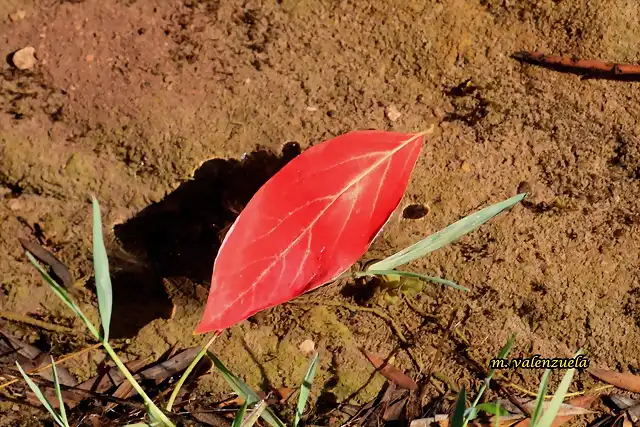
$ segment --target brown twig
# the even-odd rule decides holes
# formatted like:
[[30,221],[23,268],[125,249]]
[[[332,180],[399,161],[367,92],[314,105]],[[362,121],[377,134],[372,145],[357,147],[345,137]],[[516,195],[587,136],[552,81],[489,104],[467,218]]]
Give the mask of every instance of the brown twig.
[[640,79],[640,65],[630,64],[623,64],[598,60],[586,60],[571,56],[549,55],[539,52],[521,51],[512,55],[513,58],[523,62],[538,65],[559,71],[571,72],[577,74],[592,76],[598,75],[619,78],[623,77]]
[[74,283],[69,270],[66,265],[59,261],[51,252],[39,245],[22,238],[17,238],[25,250],[29,252],[37,259],[51,268],[53,275],[59,279],[65,288],[70,289]]
[[[70,354],[59,359],[57,364],[61,365],[65,361],[76,357],[87,352],[98,348],[103,344],[98,343],[91,346]],[[36,373],[51,368],[51,363],[49,363],[27,372],[31,374]],[[5,388],[23,379],[21,377],[17,377],[12,380],[6,382],[0,385],[0,390]]]
[[28,316],[19,314],[14,312],[0,310],[0,318],[3,318],[7,320],[26,324],[51,331],[56,332],[71,334],[75,334],[78,332],[70,328],[66,327],[35,319]]

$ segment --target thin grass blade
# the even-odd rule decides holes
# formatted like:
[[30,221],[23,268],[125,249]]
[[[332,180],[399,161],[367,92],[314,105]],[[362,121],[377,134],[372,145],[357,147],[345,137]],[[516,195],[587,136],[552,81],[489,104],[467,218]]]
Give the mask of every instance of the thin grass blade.
[[108,260],[106,250],[104,245],[101,216],[98,202],[94,196],[92,199],[93,207],[93,255],[95,279],[98,300],[98,304],[103,334],[103,341],[108,341],[113,301],[112,287],[110,277]]
[[[247,401],[249,405],[255,404],[261,400],[259,396],[246,384],[227,369],[223,363],[211,351],[207,351],[207,355],[211,359],[215,366],[228,384],[238,395]],[[285,427],[285,424],[275,415],[271,409],[267,407],[264,411],[261,416],[265,421],[273,427]]]
[[[470,420],[474,419],[477,415],[477,406],[484,393],[486,389],[490,387],[490,382],[495,372],[495,369],[491,369],[488,374],[483,383],[479,391],[470,408],[466,411],[465,416],[464,426],[467,426]],[[516,335],[512,334],[505,345],[501,349],[498,354],[497,359],[504,359],[510,351],[515,342]]]
[[193,370],[197,364],[202,358],[206,353],[208,349],[212,344],[218,336],[218,334],[214,334],[213,336],[207,343],[199,352],[190,364],[186,369],[178,381],[174,389],[171,394],[166,407],[167,412],[170,412],[180,390],[187,378]]
[[392,270],[402,265],[406,264],[457,240],[464,235],[469,233],[496,216],[505,210],[522,201],[527,194],[523,193],[483,209],[460,220],[438,232],[420,241],[385,259],[369,266],[368,270]]
[[53,357],[51,357],[51,363],[53,376],[53,380],[57,397],[59,402],[60,416],[61,420],[63,421],[65,425],[68,425],[68,421],[64,402],[61,391],[59,379],[56,366]]
[[311,389],[313,382],[314,377],[316,372],[319,360],[319,354],[317,351],[313,358],[302,383],[293,425],[293,427],[297,427],[300,421],[302,415],[304,411]]
[[64,423],[60,416],[56,413],[48,400],[41,391],[39,387],[29,378],[22,368],[18,362],[15,362],[20,372],[28,386],[38,399],[51,415],[56,423],[63,427],[68,427],[68,425]]
[[487,402],[477,405],[476,408],[479,411],[483,411],[490,414],[500,416],[508,415],[509,412],[502,408],[500,406],[498,402]]
[[246,418],[240,427],[252,427],[257,421],[264,412],[267,407],[266,401],[261,400],[252,411],[248,414]]
[[[575,368],[571,368],[564,375],[547,409],[543,414],[538,424],[531,426],[534,427],[551,427],[563,402],[572,381],[575,372]],[[576,357],[582,353],[582,350],[579,350],[574,357]]]
[[97,329],[88,319],[80,309],[71,299],[64,288],[55,282],[49,275],[40,265],[30,252],[26,251],[26,254],[29,260],[39,272],[46,282],[57,295],[85,324],[89,330],[96,339],[101,340],[100,334]]
[[466,394],[464,386],[461,389],[457,399],[453,415],[451,421],[450,427],[463,427],[465,420],[465,410]]
[[[498,354],[497,359],[505,359],[508,354],[513,346],[515,342],[516,335],[512,334],[505,345],[501,349]],[[485,382],[488,388],[491,379],[495,373],[495,369],[491,369],[488,374]]]
[[436,277],[430,276],[425,275],[420,273],[397,270],[366,270],[368,271],[354,273],[356,277],[373,276],[380,276],[393,275],[418,278],[423,280],[445,285],[453,288],[459,290],[467,292],[470,290],[465,287],[459,285],[454,282],[444,279]]
[[551,371],[550,369],[546,369],[541,380],[537,396],[536,406],[532,414],[530,426],[535,427],[537,424],[538,420],[541,416],[544,403],[544,397],[546,394],[548,387]]
[[246,399],[241,407],[237,412],[232,424],[232,427],[241,427],[248,406],[248,402]]

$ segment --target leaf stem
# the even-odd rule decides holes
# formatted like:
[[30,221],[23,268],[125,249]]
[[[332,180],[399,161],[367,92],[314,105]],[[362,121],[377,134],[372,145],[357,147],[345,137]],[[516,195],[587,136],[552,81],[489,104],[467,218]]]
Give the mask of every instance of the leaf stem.
[[118,368],[136,391],[144,400],[148,410],[152,416],[160,421],[168,427],[175,427],[173,423],[168,418],[153,402],[134,378],[130,372],[122,362],[108,342],[104,341],[103,344],[104,348]]
[[171,394],[166,406],[167,412],[170,412],[179,392],[190,373],[191,373],[197,364],[202,358],[206,353],[208,349],[213,343],[220,334],[221,336],[221,332],[217,331],[200,351],[192,361],[178,381],[174,389]]

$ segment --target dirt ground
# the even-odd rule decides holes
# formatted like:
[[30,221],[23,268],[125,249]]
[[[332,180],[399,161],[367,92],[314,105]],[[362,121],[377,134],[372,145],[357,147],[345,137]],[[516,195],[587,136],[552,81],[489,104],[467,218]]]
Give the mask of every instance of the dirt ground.
[[[584,347],[594,366],[634,372],[640,371],[640,282],[638,264],[640,251],[640,85],[636,82],[587,79],[520,63],[509,56],[523,49],[620,62],[640,63],[640,4],[631,0],[539,0],[524,2],[501,0],[426,0],[422,1],[346,0],[74,0],[0,0],[0,52],[8,58],[0,67],[0,309],[56,323],[73,325],[73,316],[44,285],[26,259],[17,237],[37,239],[68,265],[78,285],[74,294],[95,320],[97,315],[92,285],[90,195],[100,200],[112,265],[115,296],[113,334],[123,358],[158,357],[175,343],[184,348],[202,343],[192,332],[204,308],[213,261],[222,233],[260,185],[298,151],[347,131],[370,128],[417,132],[434,120],[440,122],[438,135],[426,141],[403,205],[422,204],[429,212],[420,219],[397,217],[375,243],[367,258],[386,256],[470,213],[530,187],[532,197],[470,235],[410,266],[414,270],[449,279],[471,289],[469,294],[429,284],[414,303],[424,312],[448,317],[459,307],[458,334],[466,339],[468,357],[485,366],[513,332],[518,334],[513,356],[567,357]],[[314,390],[314,404],[341,401],[367,383],[353,402],[365,402],[376,394],[385,380],[378,374],[368,383],[372,370],[360,347],[385,357],[402,344],[388,322],[376,314],[322,302],[355,303],[388,311],[406,336],[416,361],[401,349],[394,363],[415,379],[426,372],[444,331],[407,305],[383,306],[379,297],[352,296],[350,284],[340,283],[263,313],[227,331],[212,350],[252,386],[295,387],[301,379],[308,359],[297,347],[308,338],[320,349],[320,365]],[[12,332],[59,357],[87,346],[89,341],[6,321]],[[456,345],[449,338],[437,369],[454,384],[477,386],[477,374],[449,352]],[[43,411],[0,399],[0,425],[39,425]],[[96,351],[64,364],[81,379],[88,378],[104,355]],[[213,398],[231,392],[218,374],[203,376],[197,392]],[[34,46],[37,64],[23,72],[10,65],[10,54],[26,46]],[[542,370],[504,373],[524,388],[536,390]],[[581,372],[570,390],[586,390],[600,383]],[[391,107],[402,113],[394,122],[386,114]],[[446,382],[437,382],[441,390],[452,391]],[[440,393],[432,386],[428,395],[435,399]]]

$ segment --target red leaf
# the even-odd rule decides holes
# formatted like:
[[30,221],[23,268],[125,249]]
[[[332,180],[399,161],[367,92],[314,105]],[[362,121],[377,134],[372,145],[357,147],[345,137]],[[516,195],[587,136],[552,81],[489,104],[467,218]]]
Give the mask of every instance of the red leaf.
[[345,134],[309,148],[290,162],[261,187],[238,217],[224,239],[214,264],[210,290],[205,311],[195,333],[220,331],[244,320],[260,311],[281,304],[330,281],[349,269],[367,250],[402,199],[421,149],[425,132],[412,134],[378,131],[358,131]]

